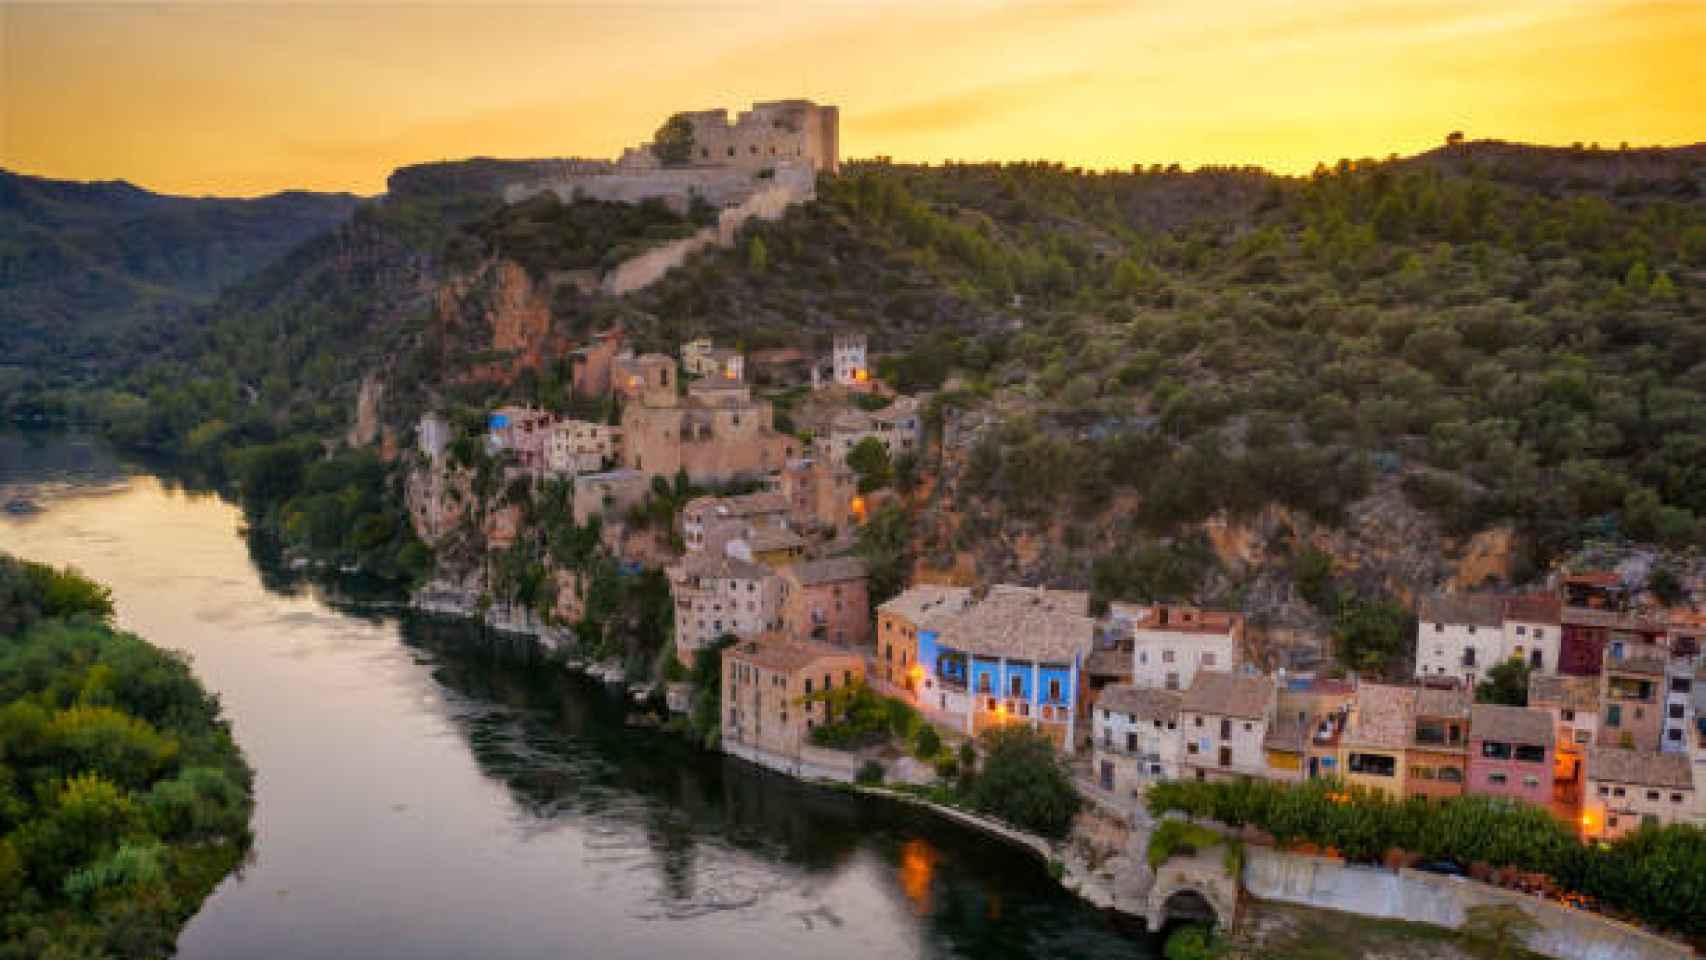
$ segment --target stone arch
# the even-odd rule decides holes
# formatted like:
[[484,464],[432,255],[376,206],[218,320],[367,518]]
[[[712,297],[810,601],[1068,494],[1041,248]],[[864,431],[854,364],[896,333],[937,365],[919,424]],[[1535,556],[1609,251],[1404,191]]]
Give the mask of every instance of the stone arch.
[[1224,929],[1236,927],[1239,895],[1237,879],[1227,876],[1221,857],[1199,856],[1174,859],[1161,867],[1151,888],[1146,911],[1146,924],[1151,931],[1158,932],[1171,920],[1206,920]]

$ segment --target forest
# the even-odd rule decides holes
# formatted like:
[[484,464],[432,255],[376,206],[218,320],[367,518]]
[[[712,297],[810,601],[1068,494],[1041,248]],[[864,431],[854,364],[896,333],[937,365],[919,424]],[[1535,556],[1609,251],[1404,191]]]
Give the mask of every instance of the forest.
[[230,734],[217,700],[194,679],[184,658],[112,627],[114,606],[108,590],[70,569],[60,570],[0,554],[0,933],[0,957],[19,960],[169,957],[179,930],[218,883],[248,856],[253,775]]

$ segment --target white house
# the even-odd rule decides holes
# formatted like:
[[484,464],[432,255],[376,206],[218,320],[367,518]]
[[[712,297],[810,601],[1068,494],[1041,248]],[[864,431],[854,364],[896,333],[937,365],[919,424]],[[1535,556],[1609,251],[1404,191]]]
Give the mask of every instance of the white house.
[[607,462],[615,462],[619,457],[620,428],[586,421],[566,420],[557,423],[548,428],[545,446],[545,467],[549,474],[568,477],[603,471]]
[[1092,770],[1100,787],[1121,797],[1140,796],[1146,784],[1158,779],[1178,779],[1182,740],[1178,722],[1181,693],[1115,683],[1102,690],[1093,708],[1093,749]]
[[1529,667],[1532,673],[1557,674],[1559,670],[1559,652],[1561,637],[1561,599],[1555,595],[1510,595],[1502,600],[1502,649],[1501,659],[1519,659]]
[[678,659],[691,666],[696,652],[727,633],[744,638],[782,628],[781,579],[771,568],[731,557],[692,553],[667,569],[675,611],[676,651]]
[[1696,812],[1695,789],[1690,760],[1687,755],[1641,751],[1619,747],[1595,746],[1588,749],[1586,783],[1583,793],[1582,814],[1583,834],[1589,837],[1610,840],[1634,831],[1644,824],[1665,825],[1693,820]]
[[1272,677],[1203,671],[1197,673],[1189,690],[1184,693],[1179,710],[1179,723],[1182,742],[1181,776],[1198,780],[1270,776],[1263,743],[1274,715],[1277,691]]
[[833,339],[832,359],[835,384],[843,386],[856,386],[866,384],[870,378],[867,356],[867,336],[862,333],[837,333]]
[[1416,650],[1416,676],[1421,679],[1456,678],[1470,687],[1506,657],[1503,604],[1499,597],[1484,595],[1435,595],[1423,597],[1418,607],[1418,632]]
[[1243,614],[1171,605],[1156,605],[1132,622],[1133,652],[1132,682],[1138,686],[1178,691],[1190,688],[1199,671],[1230,671],[1238,665],[1245,625]]

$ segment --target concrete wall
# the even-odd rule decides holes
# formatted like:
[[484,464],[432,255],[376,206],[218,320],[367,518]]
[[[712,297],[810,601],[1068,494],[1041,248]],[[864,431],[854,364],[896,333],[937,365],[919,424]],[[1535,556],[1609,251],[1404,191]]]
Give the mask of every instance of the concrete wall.
[[724,752],[775,771],[799,778],[853,782],[858,764],[857,756],[851,753],[803,745],[797,759],[725,738],[721,746]]
[[1694,956],[1690,948],[1612,920],[1464,878],[1450,878],[1407,869],[1396,872],[1382,868],[1346,865],[1341,862],[1251,846],[1247,851],[1243,882],[1248,893],[1261,898],[1375,917],[1392,918],[1457,928],[1465,921],[1469,907],[1512,903],[1529,914],[1541,927],[1528,941],[1528,948],[1565,960],[1685,960]]

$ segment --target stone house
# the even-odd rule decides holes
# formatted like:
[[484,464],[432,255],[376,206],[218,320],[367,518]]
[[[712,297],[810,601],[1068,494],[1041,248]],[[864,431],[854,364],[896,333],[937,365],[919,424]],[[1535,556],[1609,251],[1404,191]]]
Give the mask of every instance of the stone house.
[[1183,737],[1179,727],[1180,693],[1117,683],[1103,689],[1093,710],[1092,770],[1099,787],[1121,797],[1141,798],[1146,785],[1160,779],[1178,779]]
[[1151,608],[1131,625],[1133,657],[1132,682],[1137,685],[1172,690],[1189,689],[1199,671],[1231,671],[1239,665],[1245,632],[1245,618],[1242,613],[1204,610],[1188,606],[1161,604]]
[[1587,838],[1611,840],[1639,829],[1643,824],[1664,825],[1692,820],[1696,802],[1692,765],[1686,755],[1596,745],[1588,749],[1586,782],[1582,800],[1582,833]]
[[1667,638],[1667,625],[1662,621],[1631,613],[1565,604],[1561,614],[1559,671],[1573,675],[1598,675],[1604,663],[1606,651],[1620,645],[1663,644]]
[[1546,712],[1552,724],[1555,756],[1554,781],[1560,791],[1572,795],[1579,795],[1587,748],[1596,740],[1599,711],[1599,682],[1597,678],[1560,675],[1536,675],[1530,677],[1528,706]]
[[696,654],[725,634],[746,638],[781,629],[781,580],[771,569],[735,558],[708,554],[690,554],[666,568],[675,609],[676,656],[684,665],[691,666]]
[[1554,594],[1509,595],[1502,600],[1503,659],[1517,659],[1526,664],[1533,674],[1556,674],[1559,668],[1561,637],[1561,599]]
[[728,543],[754,530],[772,528],[787,529],[789,521],[789,503],[786,497],[772,491],[726,497],[699,497],[690,501],[681,509],[681,521],[683,541],[687,553],[723,554]]
[[771,481],[771,488],[788,500],[791,523],[796,529],[825,529],[833,531],[853,528],[863,521],[867,509],[864,498],[858,493],[856,474],[844,464],[821,458],[790,459]]
[[1350,681],[1327,678],[1297,677],[1280,679],[1277,692],[1275,718],[1264,743],[1271,779],[1310,779],[1337,775],[1340,741],[1356,692],[1356,685]]
[[563,420],[548,428],[545,446],[544,469],[547,474],[559,477],[572,477],[580,474],[602,472],[620,458],[620,429],[608,425],[576,420]]
[[682,367],[688,373],[697,377],[735,381],[744,380],[744,358],[738,350],[716,347],[709,338],[700,338],[683,344],[681,348]]
[[835,334],[832,341],[831,364],[833,371],[833,383],[838,386],[860,389],[868,386],[872,378],[867,355],[868,338],[864,333],[845,332]]
[[626,404],[660,407],[674,407],[678,398],[677,365],[675,360],[664,354],[649,353],[639,355],[625,354],[617,356],[612,363],[611,392]]
[[1690,753],[1700,714],[1696,707],[1697,688],[1706,676],[1706,656],[1691,646],[1686,639],[1673,634],[1670,638],[1671,646],[1665,674],[1664,714],[1661,749],[1668,752]]
[[604,517],[607,525],[613,520],[620,520],[630,508],[644,504],[651,491],[651,477],[635,470],[618,470],[575,476],[573,487],[573,517],[576,525],[584,527],[593,516]]
[[804,560],[807,552],[807,542],[803,537],[784,526],[772,525],[755,525],[749,527],[738,536],[728,541],[725,547],[726,554],[778,570]]
[[1598,743],[1602,746],[1621,746],[1646,751],[1658,751],[1662,742],[1664,725],[1663,689],[1669,657],[1665,648],[1656,644],[1613,640],[1604,652],[1600,680],[1600,715],[1598,723]]
[[840,412],[830,419],[816,441],[819,450],[826,460],[845,465],[848,455],[865,439],[874,439],[881,443],[892,461],[904,455],[917,455],[921,449],[923,433],[920,401],[913,397],[897,397],[889,406],[877,411],[850,410]]
[[845,687],[863,681],[864,659],[855,653],[818,644],[804,643],[773,632],[734,643],[723,650],[723,713],[721,731],[723,750],[740,755],[755,753],[758,761],[797,763],[810,751],[810,730],[830,719],[827,703],[809,701],[813,694]]
[[1462,795],[1466,776],[1470,697],[1465,690],[1398,686],[1366,682],[1359,685],[1340,738],[1339,773],[1346,782],[1385,793],[1394,800],[1412,796],[1439,799]]
[[[784,163],[803,164],[813,171],[833,174],[839,171],[839,108],[802,99],[756,102],[730,122],[728,109],[680,112],[692,129],[690,166],[726,166],[756,174]],[[640,168],[660,166],[651,142],[626,150],[618,162],[625,167]]]
[[1265,751],[1267,732],[1274,719],[1276,688],[1273,678],[1204,669],[1196,672],[1189,689],[1183,693],[1179,708],[1179,723],[1183,748],[1180,762],[1182,778],[1209,779],[1228,779],[1242,776],[1267,778],[1270,774]]
[[829,643],[843,647],[863,647],[870,642],[871,614],[867,590],[867,573],[864,561],[855,557],[839,557],[797,563],[781,569],[783,626],[789,635],[804,640]]
[[623,332],[619,327],[596,333],[589,344],[574,351],[570,356],[571,389],[578,397],[600,397],[612,393],[612,370],[615,359],[622,352]]
[[512,455],[521,469],[535,476],[543,469],[547,436],[556,419],[550,412],[538,408],[506,406],[493,411],[489,417],[488,449],[495,453],[506,452]]
[[1495,665],[1507,658],[1503,617],[1504,603],[1499,597],[1487,595],[1431,595],[1422,597],[1418,605],[1418,632],[1416,648],[1416,678],[1428,680],[1452,678],[1471,688]]
[[916,706],[929,717],[973,736],[985,730],[1014,723],[1024,723],[1049,736],[1062,750],[1076,748],[1079,731],[1089,732],[1079,721],[1083,689],[1081,664],[1093,645],[1095,621],[1087,615],[1088,599],[1084,593],[995,584],[983,598],[959,609],[932,610],[921,615],[916,625]]
[[1544,710],[1495,704],[1475,704],[1471,711],[1467,775],[1467,793],[1509,798],[1538,806],[1549,806],[1554,798],[1555,729],[1549,714]]
[[626,468],[669,478],[684,470],[696,484],[760,478],[781,469],[794,455],[798,441],[773,429],[773,406],[767,401],[754,399],[748,385],[707,380],[690,383],[685,395],[677,397],[673,390],[653,389],[623,408],[623,463]]

